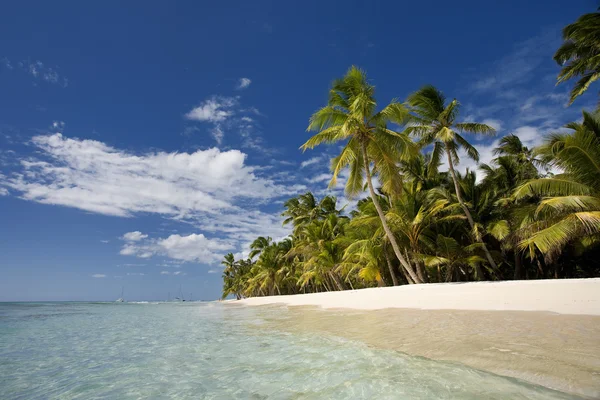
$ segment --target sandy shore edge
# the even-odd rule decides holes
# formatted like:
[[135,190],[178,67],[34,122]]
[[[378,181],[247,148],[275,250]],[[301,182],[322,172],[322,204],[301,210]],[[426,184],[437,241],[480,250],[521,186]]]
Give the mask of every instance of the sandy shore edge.
[[579,315],[600,315],[600,278],[584,279],[539,280],[519,281],[477,282],[410,285],[308,294],[260,297],[229,301],[226,303],[252,306],[276,304],[284,304],[290,306],[319,306],[323,308],[345,308],[363,310],[372,310],[390,308],[407,308],[437,310],[452,309],[456,310],[517,311],[537,311]]

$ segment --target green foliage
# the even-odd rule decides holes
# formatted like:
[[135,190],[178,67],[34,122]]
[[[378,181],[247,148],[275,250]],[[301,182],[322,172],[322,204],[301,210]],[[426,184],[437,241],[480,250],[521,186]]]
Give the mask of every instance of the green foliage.
[[[344,142],[341,153],[331,161],[333,185],[343,168],[350,168],[345,194],[353,196],[363,193],[367,181],[371,196],[358,201],[355,209],[344,210],[333,196],[318,198],[310,191],[284,202],[283,223],[292,227],[292,235],[276,243],[269,237],[258,237],[249,247],[248,258],[236,260],[231,252],[223,258],[223,296],[243,297],[330,291],[414,283],[510,279],[590,277],[600,275],[598,260],[600,256],[600,119],[599,114],[584,112],[582,122],[570,122],[563,131],[549,135],[543,145],[531,150],[514,134],[500,139],[493,153],[496,157],[487,164],[480,164],[481,180],[473,170],[462,174],[454,170],[460,147],[472,158],[478,160],[478,152],[461,134],[466,133],[493,134],[493,128],[476,122],[458,122],[460,104],[455,100],[448,102],[440,91],[428,85],[409,97],[406,106],[394,101],[378,112],[373,89],[362,70],[352,67],[343,78],[334,82],[330,91],[328,105],[314,113],[308,128],[318,132],[301,147],[306,150],[322,143]],[[405,125],[402,133],[391,131],[386,125],[391,122]],[[438,171],[445,156],[449,165],[449,172]],[[374,188],[371,178],[377,175],[380,187]]]
[[557,83],[561,83],[572,79],[579,78],[571,91],[569,104],[572,104],[575,99],[586,91],[592,83],[600,77],[600,12],[594,12],[582,16],[576,21],[563,29],[563,38],[564,42],[556,52],[553,59],[562,67],[557,79]]

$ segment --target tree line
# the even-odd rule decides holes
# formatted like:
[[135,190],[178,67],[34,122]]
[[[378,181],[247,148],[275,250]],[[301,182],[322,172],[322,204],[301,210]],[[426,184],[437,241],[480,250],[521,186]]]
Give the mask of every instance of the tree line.
[[[356,208],[346,213],[332,195],[319,199],[310,192],[291,198],[284,204],[283,223],[294,228],[290,236],[276,243],[269,237],[258,237],[252,244],[248,258],[236,260],[231,252],[224,257],[223,298],[233,294],[237,297],[318,292],[407,284],[490,280],[592,277],[600,274],[600,113],[583,111],[581,121],[569,123],[559,132],[548,135],[541,146],[530,149],[514,134],[501,137],[490,164],[479,164],[478,171],[459,172],[455,168],[462,154],[479,163],[479,152],[469,141],[467,135],[494,136],[495,130],[486,124],[460,120],[460,102],[455,99],[449,100],[434,86],[426,86],[412,94],[403,103],[395,101],[378,108],[374,87],[361,69],[353,66],[342,78],[334,81],[329,91],[328,103],[311,116],[308,129],[316,133],[300,147],[304,151],[323,144],[343,143],[340,154],[331,160],[332,177],[330,187],[336,186],[339,174],[347,168],[349,172],[345,185],[346,197],[353,198],[368,190],[369,197],[359,200]],[[554,58],[562,66],[558,83],[579,77],[571,93],[571,104],[600,74],[600,12],[583,16],[563,30],[564,41]]]

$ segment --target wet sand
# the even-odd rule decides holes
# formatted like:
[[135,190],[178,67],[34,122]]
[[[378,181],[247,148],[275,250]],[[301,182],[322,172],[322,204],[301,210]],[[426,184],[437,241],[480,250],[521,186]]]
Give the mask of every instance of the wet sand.
[[567,315],[544,312],[392,309],[372,310],[324,309],[310,306],[290,307],[271,305],[263,307],[282,307],[282,313],[268,322],[275,328],[286,331],[299,331],[321,333],[364,342],[370,346],[402,352],[411,355],[459,363],[501,375],[512,377],[558,390],[591,398],[600,398],[600,316],[586,315]]

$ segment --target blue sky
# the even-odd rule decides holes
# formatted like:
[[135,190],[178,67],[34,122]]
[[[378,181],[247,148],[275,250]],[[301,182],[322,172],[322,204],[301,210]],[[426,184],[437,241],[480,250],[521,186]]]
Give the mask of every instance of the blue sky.
[[[595,10],[595,2],[523,1],[396,2],[345,2],[343,8],[333,2],[127,2],[64,2],[5,3],[0,22],[0,300],[109,300],[117,298],[123,285],[127,299],[163,299],[182,288],[196,299],[216,299],[221,291],[220,259],[227,251],[242,255],[253,238],[261,234],[279,238],[288,234],[279,217],[284,199],[310,189],[320,194],[333,193],[346,203],[340,188],[327,192],[328,157],[336,151],[335,146],[302,154],[297,148],[309,137],[305,130],[310,114],[325,103],[329,84],[354,64],[366,69],[377,88],[379,103],[402,99],[424,84],[433,84],[462,103],[462,119],[484,121],[496,127],[499,137],[515,131],[530,145],[539,144],[545,134],[580,116],[581,108],[595,106],[594,94],[587,95],[565,108],[569,85],[554,86],[558,68],[551,58],[560,41],[560,29],[583,13]],[[495,138],[477,142],[483,161],[490,160]],[[464,161],[460,168],[475,167],[473,161]]]

